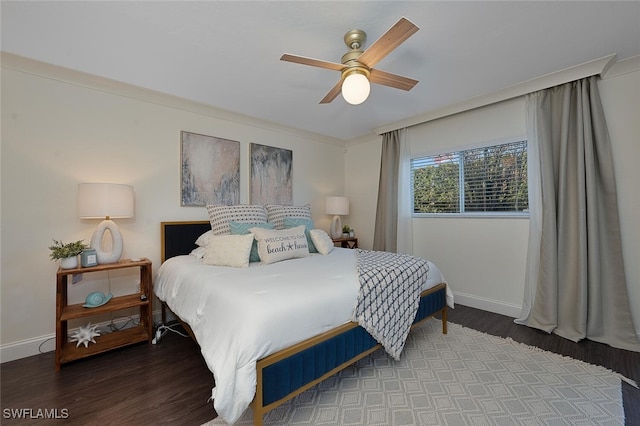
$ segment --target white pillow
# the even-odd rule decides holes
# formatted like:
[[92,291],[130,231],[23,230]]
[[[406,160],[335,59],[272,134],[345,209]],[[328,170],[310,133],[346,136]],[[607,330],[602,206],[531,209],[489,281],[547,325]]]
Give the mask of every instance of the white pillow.
[[253,234],[247,234],[245,235],[232,235],[212,236],[206,248],[206,252],[202,263],[209,265],[239,267],[249,267],[249,256],[253,242]]
[[259,255],[262,263],[268,264],[288,259],[307,257],[309,254],[307,239],[305,233],[305,226],[301,225],[293,228],[278,230],[272,230],[260,228],[250,228],[249,230],[253,235],[257,242]]
[[214,235],[212,230],[209,230],[199,236],[195,243],[197,246],[201,247],[205,247],[209,244],[210,238]]
[[325,231],[321,229],[314,229],[309,232],[310,236],[313,243],[320,254],[325,255],[329,254],[335,247],[333,241]]
[[199,246],[201,247],[197,247],[190,252],[190,255],[197,258],[198,259],[203,259],[205,254],[206,254],[206,246]]

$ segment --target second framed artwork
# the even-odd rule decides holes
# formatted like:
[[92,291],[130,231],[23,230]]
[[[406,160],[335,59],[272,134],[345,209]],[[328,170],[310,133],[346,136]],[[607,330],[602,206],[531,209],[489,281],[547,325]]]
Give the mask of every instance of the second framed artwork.
[[293,198],[292,172],[293,170],[293,156],[291,150],[250,143],[250,200],[251,204],[292,204]]

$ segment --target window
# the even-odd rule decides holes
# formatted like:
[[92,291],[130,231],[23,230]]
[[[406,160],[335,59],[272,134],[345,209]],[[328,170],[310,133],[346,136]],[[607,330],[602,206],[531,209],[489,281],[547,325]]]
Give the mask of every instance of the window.
[[527,141],[514,142],[419,158],[411,159],[411,176],[414,214],[426,213],[431,214],[455,214],[466,213],[479,214],[522,213],[528,211],[527,158]]

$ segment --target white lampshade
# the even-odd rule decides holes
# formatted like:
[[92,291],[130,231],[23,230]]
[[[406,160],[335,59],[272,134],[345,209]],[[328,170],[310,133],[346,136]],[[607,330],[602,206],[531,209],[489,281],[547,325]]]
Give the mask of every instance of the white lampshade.
[[[84,183],[78,185],[78,211],[80,219],[104,219],[99,225],[92,237],[90,247],[96,249],[97,263],[101,264],[118,262],[123,251],[123,242],[122,235],[112,218],[130,218],[134,216],[134,196],[133,187],[129,185],[104,183]],[[103,248],[103,239],[107,230],[111,233],[112,245],[110,252]]]
[[360,73],[355,72],[348,75],[343,82],[341,92],[343,97],[348,104],[357,105],[363,103],[368,98],[370,91],[370,85],[369,81],[365,75]]
[[99,183],[83,183],[78,185],[78,209],[79,217],[83,219],[127,218],[134,217],[134,194],[132,186],[123,184]]
[[326,197],[326,201],[325,210],[326,214],[334,214],[331,227],[330,232],[332,238],[337,238],[341,237],[342,233],[342,225],[340,215],[349,215],[349,199],[346,197],[341,197],[332,196]]
[[326,214],[341,215],[349,215],[349,199],[346,197],[328,196],[330,197],[326,197],[326,208],[325,210]]

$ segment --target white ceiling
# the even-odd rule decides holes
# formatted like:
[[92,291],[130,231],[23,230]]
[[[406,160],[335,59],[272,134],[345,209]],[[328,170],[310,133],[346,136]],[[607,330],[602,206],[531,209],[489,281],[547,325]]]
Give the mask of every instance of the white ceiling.
[[[376,128],[445,107],[531,79],[615,53],[620,61],[640,54],[640,2],[592,1],[465,2],[453,1],[153,1],[107,2],[81,1],[1,1],[1,46],[3,51],[121,81],[288,126],[346,140],[369,134]],[[421,29],[375,66],[379,69],[421,81],[410,93],[373,84],[369,100],[358,106],[349,105],[339,96],[330,105],[318,103],[340,77],[338,72],[279,61],[283,52],[337,62],[347,49],[342,40],[344,33],[357,27],[368,32],[368,46],[404,15]]]

